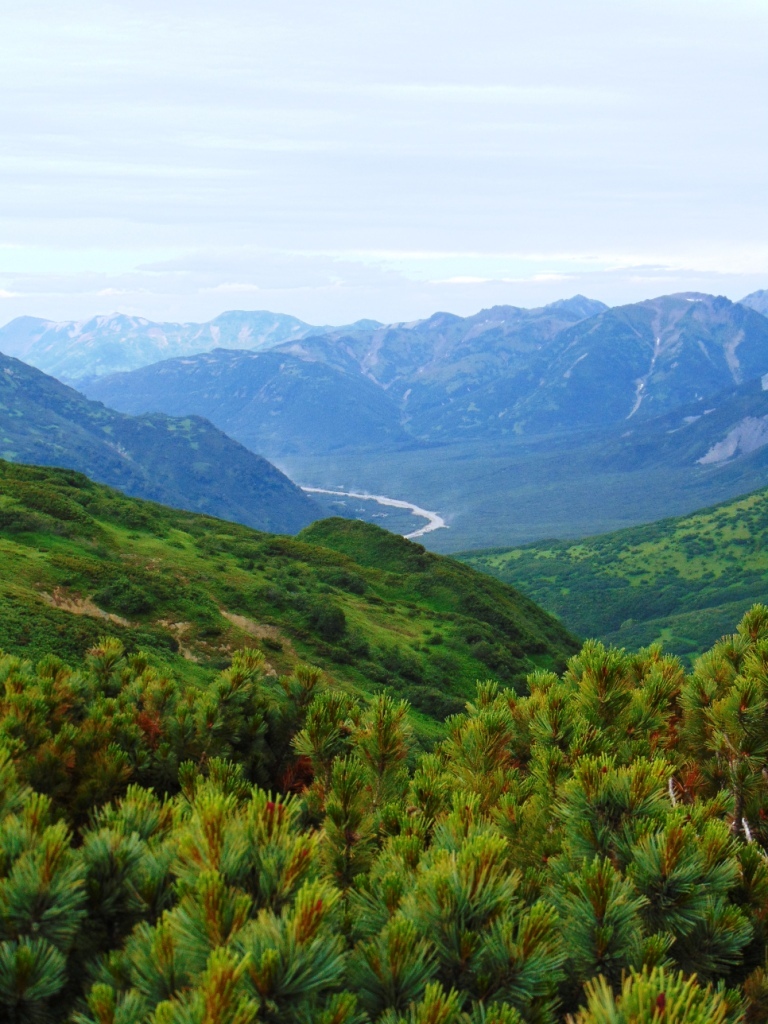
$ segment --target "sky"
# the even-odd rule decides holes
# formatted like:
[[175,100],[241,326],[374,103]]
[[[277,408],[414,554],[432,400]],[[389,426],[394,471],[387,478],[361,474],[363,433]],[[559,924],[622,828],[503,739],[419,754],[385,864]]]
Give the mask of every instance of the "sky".
[[0,44],[0,324],[23,314],[68,321],[116,311],[162,320],[207,320],[228,309],[272,309],[318,324],[344,324],[365,316],[388,322],[417,319],[440,309],[464,315],[495,304],[535,306],[580,292],[613,305],[677,291],[696,290],[739,297],[768,285],[768,0],[435,0],[207,0],[24,2],[5,9]]

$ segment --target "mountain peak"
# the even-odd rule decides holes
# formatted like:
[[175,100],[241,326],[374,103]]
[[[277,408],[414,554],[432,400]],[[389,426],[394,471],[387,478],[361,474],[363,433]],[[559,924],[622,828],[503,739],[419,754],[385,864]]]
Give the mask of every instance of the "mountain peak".
[[740,304],[749,308],[763,315],[768,316],[768,289],[763,289],[751,293],[740,300]]
[[97,315],[82,321],[51,322],[29,317],[19,318],[0,330],[0,351],[19,357],[45,372],[71,382],[135,369],[170,358],[184,357],[208,351],[216,347],[245,350],[257,350],[272,347],[282,342],[304,337],[316,329],[294,317],[265,311],[235,311],[226,312],[205,323],[157,323],[141,317],[118,312]]
[[425,320],[418,322],[430,330],[439,329],[461,323],[464,318],[448,312],[436,312]]
[[549,312],[559,311],[577,315],[585,319],[605,311],[609,308],[606,304],[598,300],[591,299],[581,294],[578,294],[570,298],[558,300],[541,308]]

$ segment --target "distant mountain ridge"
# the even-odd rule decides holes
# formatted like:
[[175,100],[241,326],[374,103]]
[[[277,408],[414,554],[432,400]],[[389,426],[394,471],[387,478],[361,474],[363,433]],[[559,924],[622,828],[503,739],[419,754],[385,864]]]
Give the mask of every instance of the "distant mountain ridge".
[[256,353],[219,350],[186,359],[169,360],[125,374],[84,383],[86,392],[94,396],[109,395],[105,402],[124,411],[136,408],[144,411],[162,409],[172,415],[184,415],[191,411],[215,422],[228,434],[255,451],[271,451],[274,456],[362,446],[376,447],[411,441],[399,424],[397,407],[386,393],[366,376],[349,374],[319,360],[309,360],[289,352],[275,351]]
[[[228,311],[205,323],[155,323],[144,318],[116,314],[95,317],[83,322],[55,322],[27,316],[17,318],[0,329],[0,352],[13,356],[67,382],[75,382],[84,378],[132,370],[164,359],[192,355],[221,347],[232,349],[258,350],[327,329],[310,325],[292,316],[262,311]],[[376,321],[362,321],[362,326],[369,327]]]
[[202,414],[245,444],[272,457],[299,453],[322,454],[352,446],[375,447],[385,443],[428,443],[508,437],[515,438],[637,425],[768,373],[768,317],[725,298],[687,292],[612,309],[581,296],[534,310],[498,306],[465,319],[441,312],[423,321],[367,329],[329,331],[283,342],[267,352],[244,355],[223,349],[182,360],[170,360],[135,371],[86,383],[87,393],[131,414],[153,411]]
[[265,459],[241,446],[201,417],[170,418],[162,414],[134,417],[116,412],[88,399],[59,381],[15,359],[0,355],[0,459],[79,470],[98,482],[111,485],[132,496],[146,498],[186,510],[231,519],[258,529],[294,534],[322,515],[310,498]]
[[163,361],[132,372],[81,381],[83,391],[124,412],[203,416],[250,449],[273,459],[304,484],[402,498],[439,512],[451,528],[429,537],[428,546],[440,550],[525,542],[540,537],[585,535],[686,512],[764,485],[768,468],[768,395],[762,383],[768,373],[768,319],[753,307],[755,295],[740,303],[700,293],[682,293],[615,308],[578,296],[534,310],[500,305],[466,318],[443,312],[419,321],[386,325],[364,323],[295,335],[260,352],[225,349]]
[[305,359],[324,362],[352,376],[360,374],[377,383],[395,403],[397,420],[411,435],[426,440],[507,426],[504,418],[513,403],[535,385],[536,373],[541,371],[548,350],[561,331],[608,309],[603,303],[580,296],[528,310],[511,306],[496,306],[465,318],[442,312],[414,323],[386,325],[367,332],[332,331],[276,346],[276,351],[290,353]]
[[753,292],[741,300],[741,304],[753,309],[762,314],[768,316],[768,289],[764,289]]
[[[175,414],[182,410],[206,416],[244,444],[275,457],[302,452],[327,452],[351,446],[376,447],[385,442],[400,444],[447,436],[457,429],[463,436],[471,426],[500,423],[499,404],[508,401],[507,388],[524,379],[530,388],[531,369],[563,329],[606,309],[604,305],[579,296],[535,310],[496,306],[466,319],[442,312],[422,321],[363,329],[326,331],[281,344],[268,351],[245,355],[223,349],[186,359],[167,360],[135,371],[85,382],[86,393],[128,413],[163,410]],[[492,393],[492,408],[481,421],[473,411],[474,395],[485,389]]]
[[545,376],[517,408],[518,422],[526,433],[559,430],[572,426],[591,427],[651,418],[663,414],[683,404],[718,393],[729,385],[738,385],[768,371],[768,319],[753,310],[724,298],[695,293],[683,293],[607,310],[560,333]]

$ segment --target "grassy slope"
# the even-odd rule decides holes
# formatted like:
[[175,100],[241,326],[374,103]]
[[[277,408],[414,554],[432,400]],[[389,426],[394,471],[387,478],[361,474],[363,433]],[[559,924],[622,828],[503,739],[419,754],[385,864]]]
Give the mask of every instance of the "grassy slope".
[[51,651],[74,663],[103,632],[119,635],[129,648],[147,648],[185,674],[201,677],[226,664],[233,649],[248,645],[261,647],[277,673],[288,671],[299,658],[325,668],[340,683],[369,694],[385,685],[411,700],[421,714],[441,718],[457,709],[473,691],[475,679],[490,676],[520,684],[534,665],[558,667],[576,649],[574,641],[557,622],[505,586],[367,524],[334,519],[312,526],[297,539],[260,533],[238,525],[132,499],[70,471],[0,463],[0,648],[36,658]]
[[768,488],[689,515],[573,542],[541,542],[527,547],[464,553],[456,557],[517,587],[558,616],[577,634],[595,636],[631,649],[661,638],[668,649],[680,654],[699,654],[725,633],[754,601],[768,602]]

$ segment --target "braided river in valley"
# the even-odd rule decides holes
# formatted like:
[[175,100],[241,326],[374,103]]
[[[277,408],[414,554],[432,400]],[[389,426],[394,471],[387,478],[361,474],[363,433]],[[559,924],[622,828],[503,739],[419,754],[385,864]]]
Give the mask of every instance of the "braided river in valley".
[[413,540],[439,529],[449,528],[444,520],[438,513],[424,509],[414,504],[409,502],[380,495],[375,495],[367,493],[328,489],[305,486],[301,488],[304,492],[311,494],[322,494],[375,502],[380,505],[409,511],[413,515],[427,520],[426,524],[416,530],[405,535],[406,539]]

